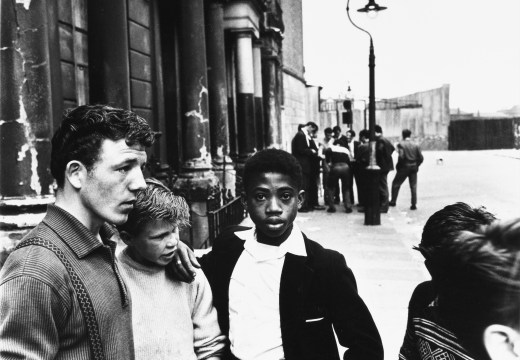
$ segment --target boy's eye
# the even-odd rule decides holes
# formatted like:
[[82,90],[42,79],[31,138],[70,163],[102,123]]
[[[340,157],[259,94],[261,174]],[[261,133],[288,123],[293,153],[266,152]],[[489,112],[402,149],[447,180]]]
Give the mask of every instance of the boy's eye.
[[283,193],[280,198],[283,200],[290,200],[292,198],[292,194],[290,193]]
[[261,201],[266,199],[266,198],[265,194],[259,193],[255,195],[255,199]]

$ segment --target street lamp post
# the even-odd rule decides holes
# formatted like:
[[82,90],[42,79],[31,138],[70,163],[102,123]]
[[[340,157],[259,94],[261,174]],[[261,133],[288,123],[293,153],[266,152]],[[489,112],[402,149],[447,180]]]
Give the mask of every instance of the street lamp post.
[[[366,168],[367,174],[366,178],[367,184],[367,192],[365,208],[365,225],[380,225],[380,210],[379,183],[380,169],[376,162],[376,149],[375,126],[376,122],[375,117],[375,56],[372,36],[368,31],[360,27],[353,22],[350,16],[349,9],[350,0],[348,0],[346,9],[348,18],[352,25],[358,29],[366,33],[370,37],[369,60],[369,122],[370,144],[370,159],[368,167]],[[374,14],[387,8],[378,5],[374,0],[370,0],[366,6],[357,11],[369,14]]]

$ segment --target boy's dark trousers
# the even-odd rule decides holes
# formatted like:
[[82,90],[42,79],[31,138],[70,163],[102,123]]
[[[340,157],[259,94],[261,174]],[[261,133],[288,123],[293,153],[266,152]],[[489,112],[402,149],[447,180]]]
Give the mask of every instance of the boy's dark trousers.
[[329,174],[328,195],[328,206],[333,209],[335,208],[334,203],[334,193],[338,183],[338,179],[341,179],[341,185],[342,195],[345,209],[351,209],[352,206],[350,190],[352,186],[352,173],[350,168],[347,163],[333,163]]
[[389,192],[387,178],[389,171],[381,171],[380,176],[379,184],[380,204],[380,211],[383,212],[387,212],[389,207]]
[[395,177],[392,183],[392,193],[391,202],[396,204],[396,202],[400,188],[403,182],[408,178],[411,191],[411,205],[414,206],[417,204],[417,179],[418,167],[415,165],[410,166],[404,165],[398,169]]

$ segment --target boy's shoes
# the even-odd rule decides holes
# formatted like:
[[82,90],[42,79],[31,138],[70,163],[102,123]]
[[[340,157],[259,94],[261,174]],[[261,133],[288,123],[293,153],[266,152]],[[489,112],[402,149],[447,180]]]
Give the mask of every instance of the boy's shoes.
[[336,208],[334,207],[329,207],[327,210],[328,213],[334,213],[336,212]]
[[365,208],[363,206],[359,206],[357,211],[360,213],[364,213],[365,212]]
[[303,207],[299,209],[298,212],[302,213],[306,213],[311,211],[311,209],[307,207]]
[[325,210],[326,208],[326,207],[321,205],[317,205],[312,208],[315,210]]
[[388,213],[388,208],[380,208],[380,213]]
[[411,205],[410,210],[417,210],[417,209],[416,205]]
[[346,208],[345,212],[346,210],[346,213],[352,213],[353,212],[352,208]]
[[389,206],[394,207],[396,206],[396,202],[391,201],[390,203],[389,201]]

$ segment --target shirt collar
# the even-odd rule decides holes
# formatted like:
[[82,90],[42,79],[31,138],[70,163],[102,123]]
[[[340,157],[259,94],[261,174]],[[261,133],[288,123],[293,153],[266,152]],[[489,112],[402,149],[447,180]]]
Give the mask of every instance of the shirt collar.
[[79,258],[83,258],[90,253],[104,244],[108,245],[112,250],[115,249],[115,243],[109,239],[114,235],[114,231],[106,223],[101,227],[100,234],[103,244],[98,240],[96,236],[77,219],[72,215],[63,209],[55,205],[48,205],[46,217],[45,215],[43,222],[56,232],[59,237],[68,245]]
[[[277,247],[263,244],[258,242],[256,236],[256,226],[243,231],[234,232],[236,236],[245,241],[244,245],[244,249],[253,256],[256,260],[265,260],[275,258],[282,258],[288,253],[299,256],[307,256],[303,235],[299,227],[293,222],[293,227],[290,235],[284,242]],[[267,255],[265,249],[271,249]]]

